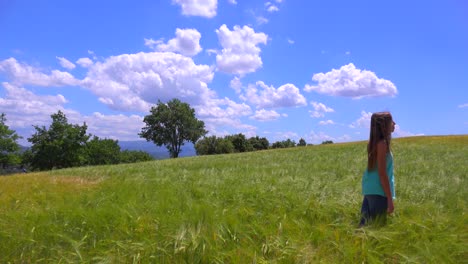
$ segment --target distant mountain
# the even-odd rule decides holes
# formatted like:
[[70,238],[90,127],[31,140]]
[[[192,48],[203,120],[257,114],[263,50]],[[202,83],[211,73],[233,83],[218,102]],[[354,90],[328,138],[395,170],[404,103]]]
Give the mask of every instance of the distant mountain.
[[[148,153],[156,159],[165,159],[169,158],[169,154],[167,148],[164,146],[159,147],[151,142],[144,141],[138,140],[140,141],[118,141],[119,145],[122,151],[124,150],[139,151],[143,151]],[[179,152],[179,157],[185,157],[196,156],[196,152],[193,143],[185,143],[182,147],[180,154]]]

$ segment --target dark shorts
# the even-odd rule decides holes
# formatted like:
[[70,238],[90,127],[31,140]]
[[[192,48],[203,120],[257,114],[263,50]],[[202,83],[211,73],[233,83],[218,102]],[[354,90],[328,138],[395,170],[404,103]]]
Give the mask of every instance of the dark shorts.
[[379,195],[365,195],[363,201],[361,209],[361,215],[360,226],[364,226],[373,222],[379,225],[382,225],[386,223],[387,209],[387,198],[383,196]]

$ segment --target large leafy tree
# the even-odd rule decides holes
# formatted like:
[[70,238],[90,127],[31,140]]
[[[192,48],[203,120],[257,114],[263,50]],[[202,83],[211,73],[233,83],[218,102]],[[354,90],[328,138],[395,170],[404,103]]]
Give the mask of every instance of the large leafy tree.
[[64,113],[60,111],[51,115],[52,122],[49,128],[44,127],[34,126],[36,132],[27,140],[32,143],[31,152],[29,156],[29,162],[32,169],[46,170],[56,168],[63,168],[79,166],[85,163],[86,159],[86,152],[85,147],[90,135],[86,135],[87,126],[86,124],[78,125],[69,124],[67,119]]
[[184,103],[177,99],[173,99],[166,104],[159,101],[157,105],[152,107],[149,114],[143,118],[146,125],[138,135],[143,138],[154,143],[158,146],[166,145],[171,158],[177,158],[185,141],[191,142],[195,144],[196,141],[207,133],[204,126],[204,122],[195,118],[195,110],[188,105],[190,104]]
[[10,130],[6,123],[7,119],[3,112],[0,116],[0,163],[2,168],[10,164],[16,164],[19,160],[19,153],[20,147],[16,140],[21,138],[14,130]]
[[120,147],[117,140],[107,139],[101,139],[95,135],[91,140],[86,143],[86,153],[87,155],[86,164],[93,165],[116,164],[120,163]]

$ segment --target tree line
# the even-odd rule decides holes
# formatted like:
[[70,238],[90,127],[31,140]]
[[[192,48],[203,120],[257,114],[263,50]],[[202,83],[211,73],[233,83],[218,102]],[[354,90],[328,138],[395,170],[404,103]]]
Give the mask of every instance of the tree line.
[[20,166],[25,169],[32,170],[47,170],[90,165],[100,165],[126,163],[151,160],[154,158],[147,153],[142,151],[135,151],[121,150],[117,140],[107,139],[102,139],[96,136],[87,133],[87,127],[86,122],[82,125],[70,124],[67,118],[63,112],[59,111],[51,116],[52,121],[49,127],[34,125],[35,133],[27,140],[33,145],[29,148],[21,152],[21,146],[17,142],[21,137],[15,131],[10,129],[5,123],[7,120],[4,112],[0,116],[0,158],[1,168],[4,172],[9,166]]
[[[35,133],[27,139],[31,144],[30,148],[22,152],[17,140],[21,138],[17,133],[6,125],[6,117],[3,112],[0,116],[0,163],[3,169],[12,165],[19,165],[30,170],[47,170],[81,166],[126,163],[152,160],[153,156],[143,151],[137,151],[121,150],[117,140],[107,139],[102,139],[94,135],[87,133],[87,125],[70,124],[67,118],[63,112],[59,111],[51,115],[52,122],[49,127],[33,125]],[[222,137],[212,136],[206,137],[207,131],[203,122],[195,117],[195,110],[188,105],[175,98],[166,103],[159,102],[150,109],[150,114],[145,116],[143,120],[145,124],[138,136],[152,142],[158,146],[166,146],[171,158],[177,158],[183,145],[187,142],[193,142],[197,155],[206,155],[255,151],[273,148],[285,148],[308,145],[304,139],[300,139],[298,144],[292,140],[277,141],[271,145],[265,137],[252,137],[247,139],[242,133]],[[323,144],[329,144],[334,142],[328,141]]]

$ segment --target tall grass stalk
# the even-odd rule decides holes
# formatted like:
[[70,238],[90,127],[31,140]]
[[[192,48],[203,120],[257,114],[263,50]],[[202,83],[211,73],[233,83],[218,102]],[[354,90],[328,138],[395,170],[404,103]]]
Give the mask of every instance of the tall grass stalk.
[[384,227],[357,228],[362,198],[360,184],[361,175],[366,165],[366,142],[301,147],[237,154],[183,158],[122,165],[79,168],[24,174],[0,178],[0,262],[29,263],[274,263],[462,263],[468,259],[467,172],[468,140],[466,136],[400,138],[393,140],[397,196],[395,213]]

